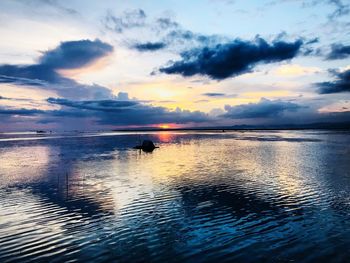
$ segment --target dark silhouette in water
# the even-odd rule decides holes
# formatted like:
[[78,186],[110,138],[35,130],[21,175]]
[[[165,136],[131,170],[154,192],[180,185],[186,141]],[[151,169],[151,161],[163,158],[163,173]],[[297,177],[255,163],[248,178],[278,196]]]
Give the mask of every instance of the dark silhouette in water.
[[142,145],[135,146],[134,149],[141,149],[146,152],[151,152],[156,148],[160,148],[158,147],[156,147],[152,141],[150,140],[143,140]]

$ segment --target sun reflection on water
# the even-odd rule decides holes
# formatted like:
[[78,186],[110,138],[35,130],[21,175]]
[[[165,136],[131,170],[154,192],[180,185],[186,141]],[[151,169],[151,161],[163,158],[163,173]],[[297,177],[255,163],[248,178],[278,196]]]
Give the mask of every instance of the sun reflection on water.
[[39,180],[41,178],[47,176],[47,166],[54,157],[54,150],[49,146],[18,146],[20,147],[0,148],[1,171],[0,169],[1,181],[2,179],[1,185],[9,185],[13,184]]

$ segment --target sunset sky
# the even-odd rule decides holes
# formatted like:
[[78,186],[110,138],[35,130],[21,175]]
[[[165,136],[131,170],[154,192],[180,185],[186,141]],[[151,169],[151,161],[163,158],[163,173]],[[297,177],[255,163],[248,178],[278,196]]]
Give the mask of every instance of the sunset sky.
[[0,131],[14,131],[40,129],[49,130],[90,130],[132,127],[205,127],[210,126],[302,124],[320,122],[350,122],[350,2],[346,0],[278,0],[256,1],[250,0],[156,1],[16,0],[1,0],[0,5]]

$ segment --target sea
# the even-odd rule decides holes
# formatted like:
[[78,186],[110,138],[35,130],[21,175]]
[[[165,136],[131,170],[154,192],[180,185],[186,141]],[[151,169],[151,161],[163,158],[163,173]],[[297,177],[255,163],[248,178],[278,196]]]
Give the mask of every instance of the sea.
[[[32,132],[0,133],[0,262],[223,262],[350,262],[350,131],[310,130],[278,130],[206,131],[195,131],[65,132],[59,133],[39,133]],[[159,147],[150,152],[134,149],[142,140],[151,140]]]

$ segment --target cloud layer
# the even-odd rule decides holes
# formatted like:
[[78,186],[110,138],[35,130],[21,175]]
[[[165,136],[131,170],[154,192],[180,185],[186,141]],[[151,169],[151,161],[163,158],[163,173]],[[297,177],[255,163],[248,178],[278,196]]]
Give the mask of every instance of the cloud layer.
[[92,63],[98,59],[107,55],[113,51],[113,47],[112,46],[97,39],[98,40],[93,41],[89,40],[84,40],[63,42],[57,47],[55,49],[44,52],[42,56],[39,59],[39,64],[48,68],[53,69],[67,69],[80,68],[88,65]]
[[276,40],[271,43],[271,44],[261,38],[257,38],[253,41],[245,41],[238,39],[226,44],[221,44],[211,47],[197,48],[181,53],[181,60],[175,62],[170,61],[168,66],[161,67],[158,71],[168,74],[179,74],[183,76],[204,75],[217,80],[221,80],[232,77],[252,71],[255,66],[260,63],[269,63],[282,61],[294,58],[298,53],[303,43],[302,40],[297,40],[293,42],[288,42]]
[[136,50],[143,52],[148,51],[155,51],[163,49],[166,47],[166,44],[162,42],[147,42],[145,43],[138,43],[133,46]]
[[164,107],[157,107],[145,104],[132,100],[100,100],[78,101],[59,98],[48,98],[47,102],[53,105],[59,105],[62,109],[55,110],[24,109],[0,108],[0,115],[15,116],[36,116],[37,123],[45,124],[52,123],[59,123],[64,119],[75,118],[92,120],[95,124],[112,126],[129,125],[149,125],[165,123],[175,123],[180,124],[209,122],[214,119],[208,115],[199,111],[182,110],[178,108],[174,110],[170,110]]
[[115,16],[110,12],[106,15],[102,22],[103,22],[104,26],[108,29],[118,33],[123,33],[125,30],[135,28],[141,27],[145,25],[146,15],[143,9],[134,9],[132,10],[126,10],[123,14],[119,16]]
[[83,112],[89,111],[87,116],[96,118],[97,122],[104,125],[145,125],[165,123],[175,123],[179,124],[190,123],[197,123],[210,121],[212,119],[206,114],[199,111],[192,111],[177,109],[173,111],[163,107],[156,107],[151,105],[147,105],[136,101],[127,100],[127,101],[106,100],[90,101],[74,101],[63,99],[48,98],[49,103],[63,106],[76,109]]
[[11,83],[19,85],[24,85],[44,88],[56,91],[60,96],[71,98],[92,98],[96,99],[101,98],[109,98],[113,97],[109,89],[98,85],[84,85],[76,82],[75,80],[64,77],[56,71],[62,69],[73,69],[87,66],[95,62],[99,59],[106,56],[114,50],[112,46],[97,39],[93,41],[89,40],[83,40],[63,42],[54,49],[44,52],[42,56],[38,59],[38,63],[31,65],[0,65],[0,83]]
[[344,59],[350,56],[350,45],[344,46],[346,45],[338,44],[334,44],[331,46],[331,50],[330,52],[327,56],[327,59],[330,60],[340,59]]
[[271,100],[263,98],[257,103],[252,103],[235,106],[226,105],[225,107],[226,113],[222,115],[223,117],[235,119],[261,118],[268,118],[281,116],[285,112],[295,112],[303,107],[298,104],[290,102],[279,100]]
[[181,110],[179,107],[174,110],[170,110],[164,107],[158,107],[146,104],[133,100],[100,100],[78,101],[59,98],[48,98],[47,101],[49,104],[62,106],[60,110],[49,110],[29,109],[21,108],[17,109],[13,108],[6,108],[0,107],[0,115],[10,117],[16,117],[17,121],[24,117],[36,117],[31,120],[39,124],[59,124],[64,120],[69,122],[69,119],[75,123],[78,119],[88,121],[95,125],[119,126],[134,125],[138,125],[145,126],[164,123],[186,124],[191,123],[206,123],[214,120],[209,115],[199,111]]
[[321,94],[327,94],[345,92],[350,92],[350,69],[349,69],[342,72],[332,70],[331,73],[335,76],[335,80],[333,81],[329,81],[315,84],[319,87],[318,92]]

